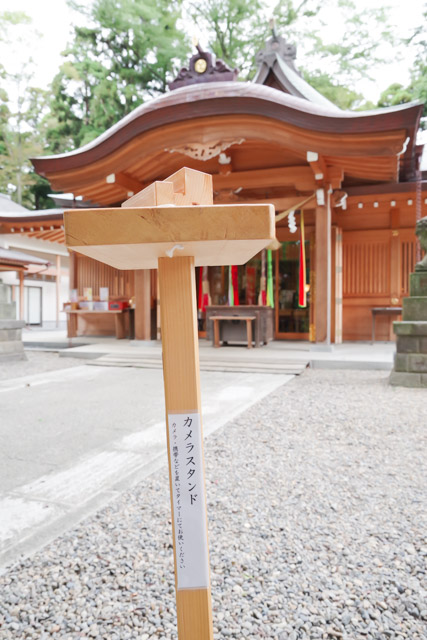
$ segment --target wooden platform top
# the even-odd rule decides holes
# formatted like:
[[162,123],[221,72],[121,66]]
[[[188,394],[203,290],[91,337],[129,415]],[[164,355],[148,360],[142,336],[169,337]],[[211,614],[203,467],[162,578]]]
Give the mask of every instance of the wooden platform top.
[[195,256],[195,266],[239,265],[246,262],[269,244],[275,237],[274,207],[270,204],[248,205],[218,205],[137,207],[106,209],[71,210],[64,213],[66,245],[71,249],[119,269],[148,269],[157,268],[159,257],[166,257],[175,246],[174,256]]

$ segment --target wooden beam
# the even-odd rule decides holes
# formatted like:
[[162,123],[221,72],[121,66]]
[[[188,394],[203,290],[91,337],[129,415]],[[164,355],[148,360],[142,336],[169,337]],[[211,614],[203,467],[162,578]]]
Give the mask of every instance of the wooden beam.
[[215,191],[223,189],[236,189],[240,188],[245,189],[291,186],[300,191],[313,191],[316,187],[316,183],[313,176],[312,171],[309,166],[295,166],[293,167],[282,167],[270,169],[264,169],[248,171],[232,172],[226,175],[218,174],[213,174],[213,187]]
[[344,178],[344,172],[341,167],[333,166],[328,167],[324,157],[316,152],[307,151],[307,160],[313,173],[315,179],[319,186],[323,186],[327,188],[329,185],[334,189],[340,189]]
[[173,199],[174,193],[173,188],[173,184],[169,182],[156,181],[144,189],[140,191],[122,203],[121,207],[140,207],[160,205],[170,203]]
[[184,167],[173,174],[165,181],[157,181],[147,187],[121,204],[123,208],[146,206],[159,206],[163,204],[175,204],[176,206],[195,205],[213,205],[212,184],[212,175]]
[[[158,258],[179,245],[180,255],[194,255],[197,266],[243,264],[275,238],[274,211],[272,205],[234,205],[168,206],[137,208],[72,210],[64,212],[67,246],[83,254],[119,269],[150,269],[156,267]],[[145,250],[139,249],[142,242]]]
[[[274,208],[277,213],[284,211],[297,206],[305,196],[308,197],[310,193],[300,195],[279,197],[264,198],[260,199],[256,198],[239,197],[230,201],[230,204],[273,204]],[[316,202],[314,198],[304,206],[304,209],[314,209]],[[227,199],[221,200],[221,204],[227,204]]]
[[108,184],[115,184],[122,188],[123,190],[127,191],[129,195],[132,195],[139,192],[143,188],[143,184],[138,180],[134,178],[123,172],[117,172],[108,175],[104,181]]

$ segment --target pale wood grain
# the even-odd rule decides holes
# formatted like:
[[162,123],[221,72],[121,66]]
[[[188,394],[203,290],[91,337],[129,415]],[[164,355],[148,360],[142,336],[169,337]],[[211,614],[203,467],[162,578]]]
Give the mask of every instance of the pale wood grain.
[[171,182],[155,181],[150,185],[137,193],[130,198],[123,202],[121,206],[125,208],[134,207],[156,206],[173,202],[174,194],[173,184]]
[[275,238],[274,209],[271,204],[256,205],[220,205],[184,207],[154,207],[123,209],[73,210],[64,213],[66,241],[69,248],[120,269],[134,269],[155,268],[158,257],[166,256],[165,251],[177,244],[183,245],[184,249],[180,255],[194,255],[196,266],[243,264]]
[[[201,413],[197,312],[194,258],[160,258],[158,272],[161,303],[161,314],[163,363],[166,410],[166,420],[169,413],[192,412]],[[177,590],[178,640],[213,640],[211,597],[209,589],[195,589],[193,590]],[[169,437],[167,428],[169,472],[172,514],[173,514],[171,461]],[[175,542],[174,544],[175,577],[177,575]],[[175,541],[174,520],[172,516],[173,540]]]

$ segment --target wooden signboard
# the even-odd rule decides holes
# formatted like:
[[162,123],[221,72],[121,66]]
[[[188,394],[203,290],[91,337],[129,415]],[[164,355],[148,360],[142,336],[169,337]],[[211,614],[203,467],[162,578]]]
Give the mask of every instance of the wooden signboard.
[[160,296],[164,382],[166,407],[166,423],[174,551],[178,630],[179,640],[212,640],[213,634],[209,566],[200,390],[195,266],[243,264],[271,242],[275,237],[274,209],[272,205],[213,205],[212,176],[207,174],[184,168],[162,182],[155,182],[123,204],[122,208],[66,211],[64,215],[66,243],[69,248],[119,269],[158,269]]

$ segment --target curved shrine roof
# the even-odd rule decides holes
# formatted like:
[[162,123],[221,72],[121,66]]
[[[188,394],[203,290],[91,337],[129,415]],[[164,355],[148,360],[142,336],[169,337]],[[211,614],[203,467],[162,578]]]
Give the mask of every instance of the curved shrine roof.
[[67,153],[31,159],[38,172],[68,169],[92,162],[122,145],[130,138],[150,129],[167,124],[197,117],[208,117],[213,115],[250,114],[268,117],[308,130],[331,134],[346,133],[356,134],[385,132],[406,128],[408,135],[417,129],[418,121],[422,108],[421,101],[377,110],[356,112],[339,110],[280,92],[274,89],[260,84],[220,82],[184,87],[162,95],[138,107],[94,140],[82,147]]
[[308,150],[321,153],[330,166],[342,166],[346,174],[369,179],[368,158],[379,168],[372,181],[389,181],[398,179],[398,155],[408,163],[412,157],[415,138],[422,110],[421,101],[389,108],[362,112],[344,111],[291,95],[261,84],[233,82],[216,82],[182,87],[141,105],[96,139],[79,149],[63,154],[32,159],[36,171],[50,180],[54,189],[72,191],[96,202],[113,203],[121,199],[111,185],[105,185],[107,175],[116,171],[123,171],[146,184],[155,179],[163,179],[158,175],[147,175],[147,168],[137,173],[143,159],[157,152],[156,161],[160,167],[159,153],[170,155],[186,142],[202,142],[223,135],[239,137],[248,145],[251,139],[300,153],[300,160],[296,164],[307,166],[305,156]]

